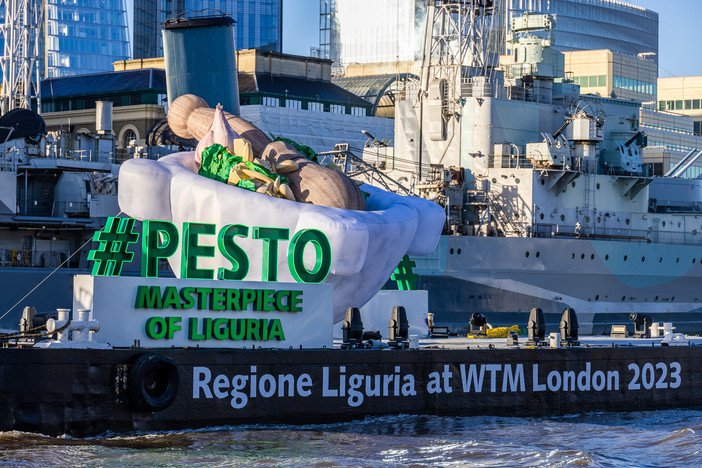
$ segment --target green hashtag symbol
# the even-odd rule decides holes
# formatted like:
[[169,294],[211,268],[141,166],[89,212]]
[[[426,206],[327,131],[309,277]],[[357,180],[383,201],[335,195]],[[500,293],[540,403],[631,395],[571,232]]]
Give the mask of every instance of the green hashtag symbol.
[[94,233],[93,240],[100,243],[97,249],[91,250],[88,256],[88,260],[93,261],[92,275],[97,276],[119,276],[124,262],[130,262],[134,254],[128,251],[129,244],[137,242],[140,234],[132,232],[135,220],[130,218],[109,217],[105,229]]
[[412,290],[416,289],[416,282],[419,278],[419,276],[413,272],[412,268],[416,266],[415,262],[411,260],[408,255],[405,255],[391,276],[391,280],[396,281],[399,290]]

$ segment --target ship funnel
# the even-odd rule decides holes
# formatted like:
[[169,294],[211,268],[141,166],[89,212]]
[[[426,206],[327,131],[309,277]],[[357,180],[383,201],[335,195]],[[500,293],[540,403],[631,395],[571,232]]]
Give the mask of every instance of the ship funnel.
[[181,95],[192,94],[202,97],[210,107],[214,108],[220,103],[226,111],[234,115],[239,115],[239,99],[234,28],[235,21],[229,16],[192,17],[180,17],[167,20],[163,26],[163,41],[169,105]]

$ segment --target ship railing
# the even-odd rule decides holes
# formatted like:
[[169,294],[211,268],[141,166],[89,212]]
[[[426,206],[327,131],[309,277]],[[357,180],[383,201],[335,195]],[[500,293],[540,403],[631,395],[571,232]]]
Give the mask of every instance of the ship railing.
[[90,204],[86,201],[55,201],[53,204],[52,213],[54,217],[82,218],[86,218],[90,217]]
[[635,242],[656,243],[679,245],[702,245],[702,233],[695,230],[687,231],[675,230],[633,229],[598,227],[542,223],[538,223],[532,226],[530,233],[531,237],[548,238],[570,238],[592,240],[607,240]]
[[488,82],[476,82],[469,78],[464,78],[461,82],[461,97],[488,98],[494,98],[528,102],[535,102],[547,104],[552,104],[552,97],[550,93],[542,92],[538,89],[534,89],[523,84],[522,86],[503,86],[499,84]]
[[[0,249],[0,266],[7,267],[26,267],[53,268],[57,267],[63,263],[72,253],[68,250],[45,250],[23,249],[16,249],[4,247]],[[62,267],[69,268],[69,262]]]

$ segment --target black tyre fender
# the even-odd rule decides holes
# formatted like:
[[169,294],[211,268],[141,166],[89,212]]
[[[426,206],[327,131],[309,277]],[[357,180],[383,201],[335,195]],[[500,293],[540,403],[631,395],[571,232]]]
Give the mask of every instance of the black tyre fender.
[[129,370],[127,381],[127,393],[132,404],[136,409],[155,412],[163,410],[170,406],[177,396],[179,383],[179,374],[177,365],[173,360],[154,353],[144,353],[138,357]]

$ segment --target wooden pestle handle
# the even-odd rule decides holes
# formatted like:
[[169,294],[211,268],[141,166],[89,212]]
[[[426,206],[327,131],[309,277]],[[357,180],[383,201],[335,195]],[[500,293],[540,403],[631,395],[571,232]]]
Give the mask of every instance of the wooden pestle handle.
[[[201,140],[209,130],[214,118],[215,109],[209,108],[205,100],[193,94],[187,94],[177,98],[169,107],[168,114],[168,123],[172,131],[177,135],[183,138]],[[249,122],[225,111],[225,116],[232,129],[251,143],[253,152],[256,157],[260,157],[266,147],[272,140],[265,133]]]
[[[249,122],[237,116],[225,112],[225,116],[232,129],[251,143],[254,156],[275,163],[290,159],[294,160],[301,166],[299,170],[284,175],[290,180],[290,186],[297,201],[332,207],[356,210],[365,210],[365,198],[355,183],[345,175],[314,163],[302,155],[290,144],[280,141],[273,142],[266,134]],[[169,106],[168,121],[171,130],[177,135],[184,138],[201,140],[209,130],[213,122],[215,110],[209,107],[203,99],[194,95],[188,94],[179,97]]]

